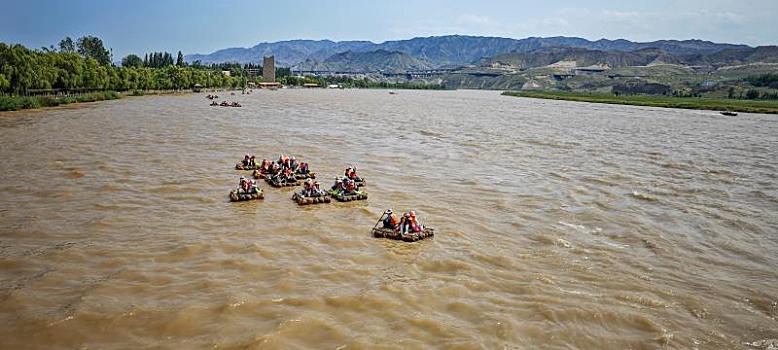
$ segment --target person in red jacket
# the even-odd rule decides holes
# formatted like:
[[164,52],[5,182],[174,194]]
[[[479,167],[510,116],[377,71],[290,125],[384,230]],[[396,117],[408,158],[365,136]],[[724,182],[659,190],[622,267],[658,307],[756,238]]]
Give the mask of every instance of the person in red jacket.
[[417,222],[415,211],[411,210],[408,214],[409,214],[410,225],[409,226],[411,232],[417,233],[422,231],[423,230],[423,226]]

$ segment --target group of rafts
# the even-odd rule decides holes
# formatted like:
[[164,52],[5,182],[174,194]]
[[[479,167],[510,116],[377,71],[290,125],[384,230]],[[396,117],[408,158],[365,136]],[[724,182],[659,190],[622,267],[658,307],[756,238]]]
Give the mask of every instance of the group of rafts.
[[219,98],[218,95],[212,95],[210,94],[205,97],[208,99],[213,101],[210,104],[210,106],[232,107],[242,107],[242,105],[237,102],[228,103],[227,101],[223,101],[220,103],[218,103],[214,100]]
[[[366,180],[358,175],[355,167],[347,167],[343,177],[335,177],[334,183],[327,189],[322,189],[315,173],[311,171],[307,162],[298,162],[295,157],[289,157],[281,154],[276,162],[264,159],[257,164],[255,156],[246,154],[243,160],[235,165],[235,169],[251,171],[253,179],[241,176],[238,188],[230,192],[229,197],[232,202],[264,199],[263,190],[257,186],[256,180],[264,179],[271,187],[289,187],[303,185],[302,189],[293,193],[291,199],[300,205],[331,203],[331,198],[343,202],[367,200],[368,195],[365,190]],[[373,230],[373,236],[408,241],[414,241],[433,236],[433,229],[425,227],[417,222],[415,212],[411,211],[404,213],[399,217],[389,209],[383,213]]]

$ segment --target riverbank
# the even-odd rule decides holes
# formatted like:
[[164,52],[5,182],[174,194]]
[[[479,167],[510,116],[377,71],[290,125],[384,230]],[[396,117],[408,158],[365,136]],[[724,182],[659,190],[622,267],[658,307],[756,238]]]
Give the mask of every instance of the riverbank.
[[104,91],[68,96],[59,97],[49,96],[0,96],[0,112],[5,111],[14,111],[26,109],[33,109],[57,106],[76,103],[93,102],[119,99],[128,96],[167,95],[192,93],[188,90],[180,91],[176,90],[135,90],[122,92],[110,91]]
[[541,91],[504,91],[503,95],[508,96],[562,100],[582,102],[629,105],[704,110],[778,114],[778,101],[752,100],[677,97],[633,95],[629,96],[617,96],[609,94],[597,94]]
[[103,91],[77,95],[61,97],[45,96],[0,96],[0,111],[12,111],[24,109],[30,109],[46,107],[52,107],[67,104],[86,102],[91,102],[117,99],[121,97],[121,94],[114,91]]

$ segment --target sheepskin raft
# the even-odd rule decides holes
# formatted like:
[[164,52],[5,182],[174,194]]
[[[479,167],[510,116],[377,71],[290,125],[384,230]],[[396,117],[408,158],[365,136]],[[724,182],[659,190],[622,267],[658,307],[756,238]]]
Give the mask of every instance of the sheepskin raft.
[[264,199],[263,191],[260,188],[257,192],[251,193],[240,193],[236,190],[232,190],[229,195],[230,201],[234,202],[241,201],[257,200]]
[[238,170],[257,170],[260,168],[259,165],[244,166],[242,163],[238,163],[235,165],[235,169]]
[[330,203],[331,201],[330,197],[326,195],[318,197],[307,197],[303,196],[298,193],[294,193],[292,196],[292,200],[293,200],[299,205],[322,204],[326,203]]
[[[310,173],[308,174],[295,174],[295,178],[299,181],[300,180],[315,179],[315,173]],[[260,172],[260,170],[255,170],[252,174],[252,176],[256,179],[264,179],[268,176],[265,174]]]
[[268,177],[266,177],[265,180],[271,186],[279,188],[280,187],[288,187],[297,186],[301,184],[301,182],[296,180],[292,182],[288,181],[283,183],[278,183],[274,181],[273,181]]
[[339,201],[344,202],[346,202],[358,200],[364,200],[368,199],[368,195],[366,192],[362,191],[356,191],[356,193],[352,195],[342,195],[338,192],[334,190],[330,190],[328,193],[334,198]]
[[403,234],[398,231],[386,228],[374,228],[372,232],[375,238],[385,238],[397,240],[401,240],[407,242],[413,242],[421,240],[430,237],[434,236],[434,229],[425,227],[423,231],[419,232],[412,232],[405,234]]
[[362,181],[354,181],[356,186],[359,188],[359,187],[363,187],[366,186],[366,182],[363,177],[361,180]]
[[311,172],[307,173],[309,174],[295,174],[296,179],[299,180],[305,180],[310,178],[311,179],[315,179],[316,177],[315,173]]

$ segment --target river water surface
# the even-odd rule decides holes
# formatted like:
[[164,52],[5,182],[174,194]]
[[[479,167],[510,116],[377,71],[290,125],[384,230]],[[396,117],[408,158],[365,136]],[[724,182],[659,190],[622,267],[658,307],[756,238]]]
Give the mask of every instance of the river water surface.
[[[478,349],[765,349],[778,334],[778,117],[747,114],[732,118],[714,112],[603,105],[506,97],[483,91],[399,91],[395,96],[380,90],[280,90],[233,96],[244,108],[209,107],[203,94],[133,98],[60,108],[0,114],[0,348],[93,349],[175,348],[280,349]],[[290,200],[291,189],[265,188],[266,200],[230,204],[227,195],[242,173],[231,169],[245,152],[273,158],[284,152],[308,161],[327,183],[351,164],[368,180],[369,201],[299,207]],[[388,206],[398,210],[414,209],[436,231],[435,238],[411,244],[371,238],[370,228]]]

